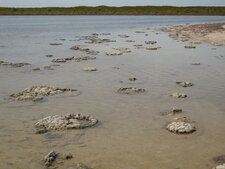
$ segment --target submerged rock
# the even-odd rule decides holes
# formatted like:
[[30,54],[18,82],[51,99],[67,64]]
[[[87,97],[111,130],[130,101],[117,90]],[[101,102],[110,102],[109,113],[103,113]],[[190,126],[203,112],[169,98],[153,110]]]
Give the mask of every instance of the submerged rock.
[[31,64],[23,62],[19,63],[14,63],[8,62],[0,61],[0,65],[5,66],[19,67],[22,67],[26,65],[30,65]]
[[[68,160],[72,158],[73,158],[72,154],[68,153],[70,154],[61,155],[63,154],[57,153],[53,150],[49,152],[44,158],[44,165],[47,167],[52,167],[50,166],[54,167],[53,166],[56,168],[59,168],[57,167],[59,166],[54,166],[55,161],[57,160],[58,162],[57,161],[56,165],[59,163],[60,163],[64,162],[61,160]],[[58,161],[59,160],[61,161]]]
[[132,51],[128,48],[120,47],[114,47],[111,49],[117,50],[122,53],[130,53]]
[[62,43],[49,43],[49,45],[62,45]]
[[48,54],[44,56],[48,57],[53,57],[53,55],[51,54]]
[[140,47],[144,45],[140,44],[135,44],[132,46],[136,47]]
[[76,164],[76,165],[72,167],[75,169],[93,169],[81,163],[78,163],[80,164]]
[[178,134],[183,134],[194,133],[192,132],[196,131],[196,126],[195,128],[194,122],[190,121],[189,119],[185,117],[180,117],[182,118],[175,118],[167,125],[166,129],[171,132]]
[[42,100],[44,96],[46,96],[58,94],[66,92],[69,92],[78,91],[74,89],[64,88],[60,88],[52,86],[48,86],[42,85],[44,86],[34,86],[30,88],[28,88],[21,92],[14,94],[13,94],[9,96],[17,100],[30,100],[35,101]]
[[119,34],[118,36],[122,38],[128,38],[130,36],[126,35]]
[[135,33],[145,33],[145,31],[135,31]]
[[184,48],[191,49],[196,48],[196,46],[189,45],[185,45]]
[[119,51],[115,52],[106,52],[106,55],[109,56],[123,55],[123,53]]
[[130,81],[134,81],[138,80],[134,77],[129,78]]
[[96,55],[100,52],[98,51],[88,49],[90,48],[84,47],[77,45],[78,46],[73,46],[69,49],[74,50],[85,51],[87,54]]
[[55,70],[50,66],[44,66],[43,68],[46,70]]
[[200,63],[199,62],[196,62],[192,63],[192,65],[200,65]]
[[34,68],[31,70],[35,71],[42,70],[39,68]]
[[136,42],[133,40],[126,40],[126,42]]
[[55,151],[50,151],[44,158],[45,166],[48,167],[52,166],[52,165],[56,159],[58,155]]
[[84,43],[94,44],[105,43],[113,42],[116,42],[116,40],[106,39],[102,39],[95,37],[89,37],[88,40],[90,40]]
[[158,42],[156,41],[145,41],[146,44],[156,44]]
[[162,47],[148,47],[144,49],[149,50],[156,50]]
[[160,112],[161,115],[173,115],[182,113],[182,109],[181,108],[173,107],[172,110],[168,111]]
[[35,133],[41,134],[44,132],[40,133],[39,131],[47,131],[45,132],[52,131],[60,130],[75,129],[81,129],[94,126],[96,123],[97,125],[98,120],[90,116],[87,116],[79,114],[70,114],[66,115],[59,115],[49,116],[39,120],[38,121],[35,125],[35,127],[37,130],[37,132]]
[[97,69],[95,68],[90,67],[87,67],[82,69],[84,71],[97,71]]
[[118,89],[118,92],[124,94],[130,94],[141,93],[145,92],[145,89],[134,87],[124,87],[126,88],[122,88]]
[[88,60],[92,60],[96,59],[96,57],[86,56],[72,56],[74,57],[62,58],[53,59],[52,62],[59,63],[64,63],[68,61],[74,60],[77,61]]
[[175,92],[170,95],[171,96],[175,98],[186,98],[188,96],[184,93],[179,93]]
[[193,86],[193,83],[192,83],[188,81],[184,82],[177,82],[175,83],[183,87],[189,87]]

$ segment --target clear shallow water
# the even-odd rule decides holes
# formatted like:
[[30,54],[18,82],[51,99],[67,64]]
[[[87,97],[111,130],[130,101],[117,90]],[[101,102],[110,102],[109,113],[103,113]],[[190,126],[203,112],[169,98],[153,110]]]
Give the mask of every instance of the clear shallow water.
[[[149,168],[172,169],[178,168],[183,169],[202,169],[211,168],[217,164],[212,161],[212,157],[224,154],[225,108],[224,102],[225,98],[225,48],[203,43],[193,50],[183,49],[188,42],[178,42],[169,38],[167,33],[156,30],[161,27],[182,24],[213,22],[225,22],[225,17],[149,16],[4,16],[0,16],[0,60],[12,62],[29,62],[31,66],[20,68],[0,67],[0,157],[1,161],[0,168],[43,168],[42,159],[52,149],[62,153],[70,152],[74,155],[73,159],[65,162],[60,168],[68,168],[71,164],[81,162],[95,168],[106,169],[125,168],[136,169]],[[73,113],[78,112],[92,115],[100,120],[100,125],[90,129],[59,132],[51,132],[62,136],[55,139],[47,139],[46,135],[34,135],[34,123],[39,119],[51,115]],[[19,102],[8,100],[9,95],[22,90],[27,87],[43,84],[79,89],[81,95],[69,97],[63,96],[48,97],[46,102],[41,103]],[[180,107],[185,111],[181,116],[186,116],[196,121],[197,131],[190,135],[174,135],[163,129],[167,123],[173,116],[166,117],[159,114],[160,111],[171,109],[174,106]],[[83,52],[75,51],[68,49],[74,45],[82,45],[100,51],[96,60],[84,62],[72,62],[65,63],[51,70],[31,71],[32,68],[45,66],[51,64],[51,59],[84,54]],[[80,36],[88,35],[92,33],[111,33],[111,35],[98,37],[116,39],[117,43],[99,44],[87,44],[82,41],[76,41]],[[163,47],[156,51],[150,51],[143,49],[134,49],[133,44],[124,41],[128,39],[136,40],[135,44],[144,44],[148,40],[155,40],[159,41],[155,46]],[[115,92],[119,87],[135,86],[145,88],[148,92],[138,95],[122,95]],[[121,56],[106,56],[105,52],[112,51],[111,47],[120,47],[130,47],[132,52]],[[184,92],[189,96],[185,99],[173,99],[169,97],[171,92]],[[181,88],[174,83],[177,81],[192,81],[195,85],[190,88]],[[80,69],[88,66],[97,68],[98,72],[84,72]],[[50,42],[60,42],[64,45],[56,46],[49,46]],[[117,34],[126,34],[130,36],[126,39],[118,37]],[[129,82],[128,78],[133,76],[137,78],[137,82]],[[138,30],[143,30],[149,35],[133,33]],[[200,62],[201,66],[192,66],[191,62]],[[54,58],[46,58],[45,54],[53,54]],[[121,69],[115,69],[111,67],[118,67]]]

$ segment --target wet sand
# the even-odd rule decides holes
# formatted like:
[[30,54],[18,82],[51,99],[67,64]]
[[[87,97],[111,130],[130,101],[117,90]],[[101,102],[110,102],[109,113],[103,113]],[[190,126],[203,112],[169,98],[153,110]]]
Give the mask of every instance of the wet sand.
[[[104,30],[111,35],[102,35],[103,31],[96,31],[98,38],[105,38],[116,40],[115,42],[96,44],[87,44],[85,40],[78,40],[84,35],[92,36],[90,32],[72,38],[78,41],[71,41],[71,32],[67,34],[57,34],[59,37],[49,36],[44,40],[36,39],[31,46],[35,54],[31,57],[24,56],[20,58],[12,57],[1,57],[2,60],[14,63],[19,62],[27,62],[31,64],[22,67],[0,66],[1,79],[0,92],[0,168],[29,168],[33,169],[44,168],[43,158],[51,149],[63,154],[71,153],[74,157],[59,164],[55,163],[59,168],[66,169],[78,163],[83,163],[94,169],[122,169],[126,168],[135,169],[157,168],[164,169],[201,169],[212,168],[219,164],[213,161],[214,157],[225,154],[224,136],[225,126],[224,120],[225,116],[225,107],[224,103],[225,93],[225,69],[224,54],[225,50],[223,46],[215,46],[203,42],[191,50],[185,49],[183,45],[189,45],[193,41],[178,42],[168,37],[168,33],[159,31],[161,26],[131,28],[122,30]],[[71,113],[82,113],[97,118],[100,122],[95,126],[90,128],[75,130],[54,131],[43,134],[36,134],[34,125],[38,120],[48,116],[57,115],[65,115]],[[38,102],[26,101],[18,101],[10,99],[11,94],[21,92],[26,88],[37,85],[52,85],[64,88],[78,89],[79,94],[61,94],[47,97]],[[187,117],[194,121],[196,126],[196,132],[184,135],[177,135],[166,130],[166,126],[174,117]],[[85,51],[76,51],[69,49],[76,44],[101,52],[96,55],[88,55],[97,59],[81,61],[69,60],[50,70],[43,69],[44,66],[53,64],[52,59],[86,55]],[[145,90],[145,92],[133,94],[118,93],[117,90],[124,87],[137,87]],[[112,49],[117,47],[129,48],[131,52],[113,56],[107,56],[105,52],[116,51]],[[160,112],[170,110],[173,106],[182,108],[183,112],[176,115],[162,116]],[[169,96],[174,92],[185,92],[188,98],[176,99]],[[193,86],[184,88],[176,84],[177,81],[193,81]],[[93,67],[98,70],[91,72],[83,71],[83,68]],[[155,50],[146,50],[145,47],[162,47]],[[154,45],[145,44],[146,41],[158,41]],[[120,38],[118,34],[127,34],[129,38]],[[137,48],[132,44],[142,44],[144,48]],[[19,48],[28,45],[29,40],[24,44],[20,44]],[[64,43],[58,46],[48,45],[54,43]],[[14,56],[9,50],[4,48],[5,54],[9,53]],[[32,71],[36,67],[41,67],[40,71]],[[192,65],[193,62],[199,62],[201,65]],[[125,42],[129,39],[136,43]],[[19,53],[20,49],[15,48],[15,52]],[[44,55],[53,54],[51,58]],[[136,81],[130,81],[134,76]],[[145,33],[135,33],[137,31]]]
[[184,36],[185,38],[195,40],[201,40],[205,41],[214,45],[220,46],[221,45],[225,45],[225,23],[207,23],[203,24],[199,24],[184,26],[177,26],[170,28],[166,28],[162,29],[163,31],[172,32],[178,35]]

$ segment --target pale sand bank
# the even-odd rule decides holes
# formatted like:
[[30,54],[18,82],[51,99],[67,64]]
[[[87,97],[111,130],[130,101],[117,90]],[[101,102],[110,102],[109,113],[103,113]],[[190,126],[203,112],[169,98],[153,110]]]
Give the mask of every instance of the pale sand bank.
[[204,24],[198,24],[192,25],[178,26],[167,28],[163,28],[162,31],[171,32],[175,34],[171,34],[172,37],[181,36],[182,39],[196,40],[200,40],[205,41],[211,44],[220,46],[225,45],[225,23],[208,23]]

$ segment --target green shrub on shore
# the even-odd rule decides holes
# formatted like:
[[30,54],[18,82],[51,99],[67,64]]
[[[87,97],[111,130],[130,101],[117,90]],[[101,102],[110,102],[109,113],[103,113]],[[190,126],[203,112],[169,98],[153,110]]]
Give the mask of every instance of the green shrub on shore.
[[71,7],[67,8],[61,7],[56,7],[34,8],[12,8],[0,7],[0,15],[225,15],[225,7],[183,7],[161,6],[133,6],[115,7],[101,6],[93,7],[83,6],[80,6],[76,7]]

